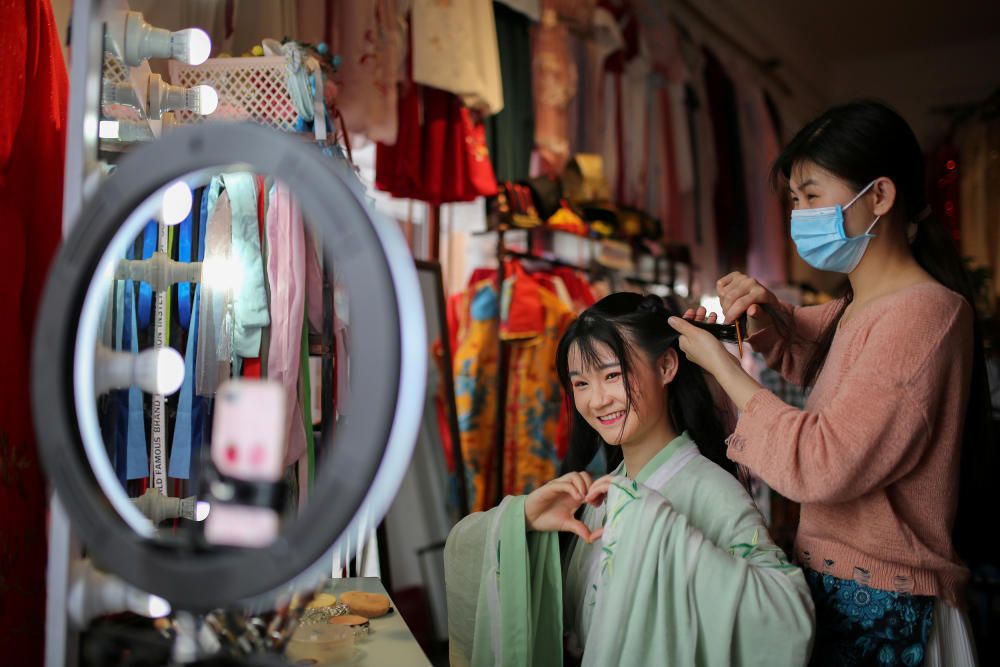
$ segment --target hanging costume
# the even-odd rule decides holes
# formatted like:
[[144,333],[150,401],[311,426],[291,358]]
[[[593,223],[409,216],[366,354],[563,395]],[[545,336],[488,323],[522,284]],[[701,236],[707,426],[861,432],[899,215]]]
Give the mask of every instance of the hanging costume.
[[0,366],[5,374],[0,386],[0,505],[4,510],[0,525],[0,570],[3,576],[0,612],[0,646],[4,646],[4,662],[13,665],[39,664],[42,660],[45,625],[46,491],[37,456],[30,412],[29,363],[37,307],[51,260],[60,241],[62,226],[62,182],[66,139],[67,75],[50,3],[37,0],[0,0],[0,51],[0,92],[0,209],[3,213],[3,238],[0,242],[0,347]]
[[532,38],[533,95],[535,123],[534,141],[540,160],[542,173],[554,177],[560,175],[570,156],[568,106],[576,94],[577,80],[577,66],[570,48],[570,38],[568,28],[560,23],[555,9],[546,7],[540,24],[533,28]]
[[[558,466],[565,452],[567,427],[561,389],[555,370],[555,354],[561,337],[575,316],[572,309],[523,270],[517,262],[508,263],[511,277],[504,283],[502,303],[498,303],[495,280],[491,277],[473,284],[468,291],[452,297],[449,303],[451,334],[453,338],[456,403],[461,444],[471,512],[491,508],[502,494],[528,492],[555,477]],[[503,489],[497,489],[497,434],[496,423],[499,362],[498,316],[500,320],[499,334],[509,347],[507,386],[504,406]]]

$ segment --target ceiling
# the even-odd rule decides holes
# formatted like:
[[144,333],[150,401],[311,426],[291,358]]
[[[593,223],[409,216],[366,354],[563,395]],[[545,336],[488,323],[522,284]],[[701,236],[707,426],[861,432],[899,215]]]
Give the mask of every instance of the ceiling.
[[899,109],[913,125],[918,137],[928,137],[942,130],[942,120],[928,111],[936,107],[973,102],[984,98],[1000,86],[1000,0],[951,0],[942,3],[923,0],[846,0],[817,2],[806,0],[649,0],[665,6],[692,7],[762,61],[777,60],[776,75],[790,87],[790,103],[805,120],[826,105],[859,97],[878,97]]
[[831,58],[876,56],[890,53],[967,44],[973,42],[1000,39],[1000,3],[995,0],[951,0],[947,2],[936,2],[905,0],[841,0],[834,2],[820,2],[780,0],[716,0],[699,5],[707,11],[714,6],[736,16],[764,40],[779,49],[783,41],[808,42],[815,51]]

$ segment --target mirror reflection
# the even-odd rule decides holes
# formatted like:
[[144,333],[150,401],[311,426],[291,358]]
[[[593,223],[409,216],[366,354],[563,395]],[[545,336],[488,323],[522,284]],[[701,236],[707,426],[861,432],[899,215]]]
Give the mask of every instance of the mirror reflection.
[[350,310],[345,290],[339,289],[290,187],[279,180],[237,169],[201,178],[199,182],[176,181],[165,189],[151,208],[156,212],[126,244],[110,275],[94,276],[95,285],[105,294],[96,350],[93,383],[103,449],[122,489],[161,536],[186,530],[202,537],[209,544],[251,547],[267,546],[306,501],[324,455],[321,434],[331,432],[337,420],[337,397],[346,390],[346,344]]

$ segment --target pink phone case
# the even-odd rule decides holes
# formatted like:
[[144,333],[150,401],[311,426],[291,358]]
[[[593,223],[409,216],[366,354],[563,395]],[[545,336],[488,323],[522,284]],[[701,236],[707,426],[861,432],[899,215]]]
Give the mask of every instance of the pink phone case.
[[[228,381],[219,387],[216,397],[211,450],[211,458],[218,471],[227,476],[243,480],[277,482],[282,478],[283,473],[285,406],[284,389],[280,383],[258,380],[239,379]],[[279,526],[279,514],[272,509],[214,502],[205,523],[205,538],[212,543],[236,546],[259,547],[269,544],[277,537]]]

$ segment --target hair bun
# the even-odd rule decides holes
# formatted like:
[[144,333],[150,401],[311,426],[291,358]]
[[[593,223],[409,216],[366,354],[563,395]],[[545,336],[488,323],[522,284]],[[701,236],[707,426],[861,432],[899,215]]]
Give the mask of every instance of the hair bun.
[[667,310],[662,298],[653,294],[647,294],[642,299],[637,310],[641,312],[646,312],[654,314],[667,314]]

